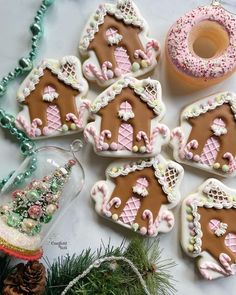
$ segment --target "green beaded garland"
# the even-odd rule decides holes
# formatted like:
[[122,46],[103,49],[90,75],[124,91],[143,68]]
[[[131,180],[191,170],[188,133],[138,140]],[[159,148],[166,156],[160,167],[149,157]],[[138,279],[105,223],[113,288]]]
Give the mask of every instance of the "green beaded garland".
[[26,58],[22,58],[19,60],[19,64],[23,71],[26,72],[30,71],[33,67],[33,65],[30,59]]
[[52,5],[53,4],[55,0],[43,0],[43,4],[48,7]]

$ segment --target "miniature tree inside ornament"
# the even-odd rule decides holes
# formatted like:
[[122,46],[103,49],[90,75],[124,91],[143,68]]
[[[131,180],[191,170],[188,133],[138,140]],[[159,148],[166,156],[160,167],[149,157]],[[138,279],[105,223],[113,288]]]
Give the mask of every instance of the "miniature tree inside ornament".
[[82,188],[84,180],[84,170],[75,156],[75,150],[73,144],[70,151],[55,147],[51,147],[41,148],[36,151],[37,161],[37,168],[31,177],[27,182],[16,188],[14,182],[18,174],[31,162],[31,157],[26,158],[24,162],[3,188],[0,199],[0,250],[10,255],[27,260],[32,260],[39,259],[42,255],[42,245],[56,222],[71,202],[78,194]]

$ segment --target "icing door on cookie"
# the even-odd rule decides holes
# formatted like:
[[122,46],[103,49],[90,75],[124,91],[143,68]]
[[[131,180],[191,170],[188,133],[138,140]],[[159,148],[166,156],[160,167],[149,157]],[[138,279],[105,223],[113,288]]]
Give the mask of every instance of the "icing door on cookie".
[[122,123],[119,129],[118,136],[118,149],[121,150],[127,150],[131,151],[133,146],[133,128],[131,124],[123,123]]
[[126,74],[130,72],[131,70],[131,64],[129,56],[127,53],[127,50],[123,47],[120,46],[115,49],[114,54],[116,60],[117,66],[121,72],[121,74]]
[[47,113],[47,120],[48,126],[46,128],[48,133],[50,133],[54,131],[59,129],[62,125],[61,120],[59,108],[55,105],[49,105],[47,108],[46,115]]
[[220,145],[219,140],[215,137],[210,137],[207,141],[203,149],[203,151],[200,158],[200,162],[203,164],[209,165],[209,166],[213,165],[217,157],[217,155],[220,149]]

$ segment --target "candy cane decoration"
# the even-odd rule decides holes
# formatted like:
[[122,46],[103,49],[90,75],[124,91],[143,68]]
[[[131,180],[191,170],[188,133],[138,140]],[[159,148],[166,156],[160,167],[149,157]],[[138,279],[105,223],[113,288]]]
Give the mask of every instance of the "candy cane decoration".
[[88,143],[89,139],[89,138],[91,135],[94,141],[95,145],[95,146],[98,151],[102,149],[99,149],[99,137],[96,132],[96,129],[93,127],[88,125],[85,129],[84,131],[84,135],[85,139]]
[[99,193],[101,193],[102,197],[102,210],[101,210],[104,215],[108,217],[111,217],[111,212],[107,210],[107,205],[109,200],[108,195],[109,197],[109,193],[108,186],[103,182],[98,182],[93,188],[91,192],[91,194],[93,198]]
[[197,149],[198,147],[198,141],[196,140],[191,140],[186,146],[184,149],[185,158],[189,160],[191,160],[193,157],[193,153],[189,151],[192,149]]
[[165,221],[170,229],[171,228],[172,228],[174,224],[174,217],[172,213],[173,212],[171,212],[167,210],[165,210],[161,215],[160,221],[158,221],[158,225],[159,223],[160,222]]
[[79,115],[78,119],[76,115],[72,113],[68,113],[66,116],[66,120],[68,121],[72,121],[80,129],[84,127],[83,120],[85,111],[90,109],[91,103],[90,101],[86,100],[84,100],[81,105],[79,109]]
[[95,144],[96,150],[99,151],[108,150],[109,146],[106,142],[105,144],[105,138],[111,138],[111,132],[108,130],[103,130],[100,135],[100,136],[97,135],[96,130],[93,126],[87,126],[84,131],[84,136],[87,142],[88,140],[89,142],[89,136],[92,136],[93,139]]
[[184,159],[185,157],[183,149],[184,145],[183,140],[184,142],[184,135],[182,131],[181,127],[178,127],[174,129],[171,133],[171,139],[174,140],[176,138],[178,142],[179,148],[178,146],[179,154],[179,155],[181,159]]
[[229,172],[231,173],[235,171],[236,169],[236,161],[234,157],[231,153],[228,152],[224,154],[223,158],[228,159],[229,163],[229,169],[230,167]]
[[134,54],[135,58],[139,58],[139,57],[143,60],[145,60],[148,64],[149,65],[151,64],[151,60],[150,59],[144,51],[140,49],[136,50],[135,50]]
[[19,116],[16,120],[16,126],[20,127],[18,128],[23,128],[23,129],[29,137],[33,137],[40,136],[41,134],[41,130],[37,127],[42,125],[42,121],[41,120],[37,118],[33,120],[31,126],[30,126],[22,116]]
[[158,134],[160,134],[164,137],[166,137],[168,130],[164,125],[160,125],[162,126],[157,126],[153,131],[150,137],[150,141],[147,135],[144,131],[139,131],[136,138],[137,138],[138,141],[142,141],[140,140],[143,139],[145,143],[147,150],[148,153],[151,153],[153,150],[155,141]]
[[229,263],[231,261],[230,257],[226,254],[225,253],[221,253],[219,256],[219,260],[223,267],[223,268],[215,263],[213,262],[204,262],[200,264],[199,269],[204,278],[209,279],[207,280],[212,280],[212,276],[209,274],[209,270],[214,271],[225,276],[229,276],[235,273],[235,271],[234,271]]
[[110,79],[107,74],[108,74],[108,69],[110,69],[112,68],[112,64],[110,62],[106,61],[105,61],[102,66],[102,70],[98,69],[95,65],[90,63],[85,65],[85,72],[88,77],[96,77],[98,80],[103,82],[108,80]]
[[109,212],[112,206],[113,208],[113,206],[117,209],[120,207],[121,203],[122,203],[120,198],[116,197],[114,198],[107,204],[106,208]]
[[142,216],[144,220],[147,219],[148,219],[148,229],[147,231],[150,236],[154,235],[156,230],[155,223],[154,225],[153,219],[153,215],[151,211],[147,209],[143,212]]
[[157,41],[155,40],[151,40],[147,43],[146,48],[146,54],[150,61],[152,61],[153,57],[153,50],[157,51],[157,55],[161,54],[160,53],[160,47]]

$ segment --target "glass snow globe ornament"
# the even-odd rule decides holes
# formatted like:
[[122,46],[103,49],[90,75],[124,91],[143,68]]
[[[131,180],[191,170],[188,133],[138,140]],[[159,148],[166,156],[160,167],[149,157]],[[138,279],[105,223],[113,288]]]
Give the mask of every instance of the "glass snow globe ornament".
[[2,189],[0,197],[0,250],[8,254],[22,259],[31,260],[39,259],[43,255],[42,245],[55,224],[81,190],[85,179],[84,171],[76,155],[82,145],[81,141],[77,140],[71,144],[70,149],[68,150],[52,146],[39,148],[32,156],[27,157],[16,172],[12,176]]

